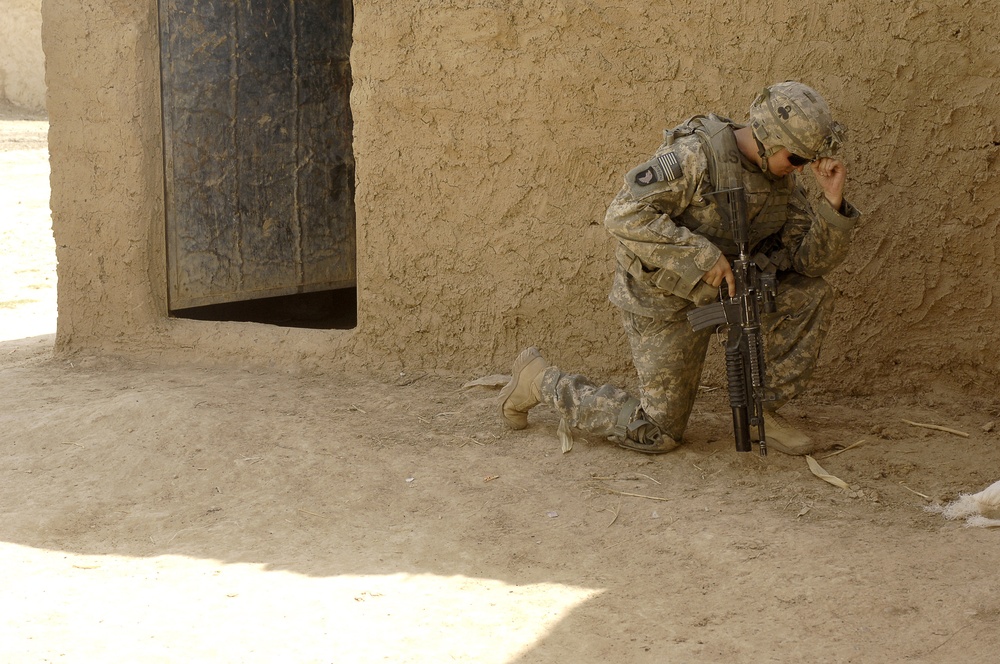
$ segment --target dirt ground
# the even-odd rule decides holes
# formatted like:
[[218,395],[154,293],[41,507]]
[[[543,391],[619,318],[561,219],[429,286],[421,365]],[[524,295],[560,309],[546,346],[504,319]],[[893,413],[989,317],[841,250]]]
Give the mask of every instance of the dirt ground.
[[597,440],[578,439],[572,452],[561,453],[552,411],[533,410],[530,428],[514,433],[501,427],[494,404],[498,386],[464,386],[480,376],[401,375],[390,385],[359,375],[290,375],[235,367],[149,366],[124,358],[55,357],[55,264],[48,205],[45,121],[15,121],[9,114],[0,123],[0,233],[3,255],[0,264],[0,505],[0,661],[9,662],[806,662],[994,662],[1000,649],[1000,529],[972,528],[924,509],[980,490],[1000,479],[1000,409],[993,391],[976,397],[935,393],[843,397],[820,379],[815,391],[785,411],[830,450],[815,457],[847,490],[817,478],[802,458],[735,453],[722,389],[708,384],[694,414],[686,446],[666,456],[646,457]]

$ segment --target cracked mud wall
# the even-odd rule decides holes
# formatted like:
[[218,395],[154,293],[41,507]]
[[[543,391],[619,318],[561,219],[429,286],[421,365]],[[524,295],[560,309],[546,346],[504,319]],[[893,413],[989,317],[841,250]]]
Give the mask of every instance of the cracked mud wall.
[[141,339],[158,323],[165,292],[157,263],[162,262],[162,153],[160,141],[155,12],[131,2],[67,2],[43,0],[43,40],[47,61],[51,205],[58,266],[58,345],[64,348],[111,348],[126,338]]
[[997,375],[1000,304],[994,301],[998,214],[997,166],[1000,59],[992,28],[997,10],[985,3],[850,0],[819,8],[775,0],[755,14],[735,3],[713,5],[711,17],[700,2],[673,2],[668,11],[637,2],[580,1],[470,1],[356,2],[353,57],[360,325],[352,332],[294,330],[249,324],[182,321],[165,318],[162,175],[155,3],[105,0],[44,1],[44,39],[48,64],[54,227],[59,254],[59,349],[64,352],[182,353],[201,358],[267,358],[275,364],[317,368],[340,364],[385,370],[507,371],[510,359],[523,345],[538,344],[556,363],[603,378],[626,379],[630,374],[627,348],[614,310],[607,301],[613,250],[601,224],[605,207],[620,186],[622,174],[656,149],[663,129],[705,110],[743,119],[749,99],[766,84],[793,77],[821,89],[850,131],[848,197],[866,213],[845,266],[830,278],[841,297],[821,369],[821,384],[854,391],[905,388],[931,380],[968,389],[991,384]]

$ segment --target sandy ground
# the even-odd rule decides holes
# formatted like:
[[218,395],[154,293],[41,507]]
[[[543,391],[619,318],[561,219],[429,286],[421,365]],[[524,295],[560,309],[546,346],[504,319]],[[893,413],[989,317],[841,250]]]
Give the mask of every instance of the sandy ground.
[[816,459],[849,488],[836,487],[811,473],[804,459],[773,454],[765,459],[733,452],[723,391],[708,386],[694,413],[687,445],[667,456],[647,457],[584,438],[563,455],[552,413],[539,410],[526,431],[507,432],[495,416],[496,387],[463,387],[478,376],[405,375],[388,385],[357,375],[288,375],[239,369],[141,365],[124,358],[69,359],[53,356],[56,266],[47,201],[46,124],[0,120],[0,380],[0,569],[0,661],[7,662],[804,662],[995,662],[1000,651],[1000,528],[973,528],[925,510],[1000,480],[1000,413],[995,396],[920,394],[848,399],[818,390],[785,410],[830,449]]

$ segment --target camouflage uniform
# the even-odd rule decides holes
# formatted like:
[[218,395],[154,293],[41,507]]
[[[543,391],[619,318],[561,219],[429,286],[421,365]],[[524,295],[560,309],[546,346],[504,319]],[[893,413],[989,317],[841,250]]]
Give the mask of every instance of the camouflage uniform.
[[[639,379],[639,399],[612,385],[598,386],[582,376],[562,373],[555,367],[547,368],[541,378],[541,401],[556,407],[568,424],[584,432],[606,436],[619,443],[659,431],[680,443],[692,409],[712,330],[693,331],[685,316],[693,307],[713,301],[719,292],[701,280],[723,253],[731,263],[739,253],[710,193],[717,188],[711,177],[723,168],[740,179],[747,195],[751,253],[764,253],[778,269],[777,311],[761,320],[766,340],[767,379],[778,399],[768,407],[778,407],[802,391],[815,366],[833,307],[833,292],[822,277],[846,257],[852,229],[860,213],[845,200],[841,210],[834,210],[824,197],[814,212],[794,174],[777,179],[750,161],[738,149],[732,130],[740,126],[715,116],[698,116],[669,132],[653,159],[627,173],[625,184],[608,209],[604,223],[616,242],[617,268],[609,300],[620,309]],[[655,427],[631,431],[642,421]]]

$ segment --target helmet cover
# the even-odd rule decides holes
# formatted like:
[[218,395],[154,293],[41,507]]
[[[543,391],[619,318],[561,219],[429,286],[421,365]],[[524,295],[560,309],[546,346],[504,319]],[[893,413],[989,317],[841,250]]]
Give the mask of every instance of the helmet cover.
[[787,81],[767,87],[759,94],[750,107],[750,123],[754,136],[766,149],[762,156],[765,160],[784,147],[794,154],[811,160],[834,155],[843,142],[845,129],[833,119],[829,107],[821,95],[810,87],[796,81]]

